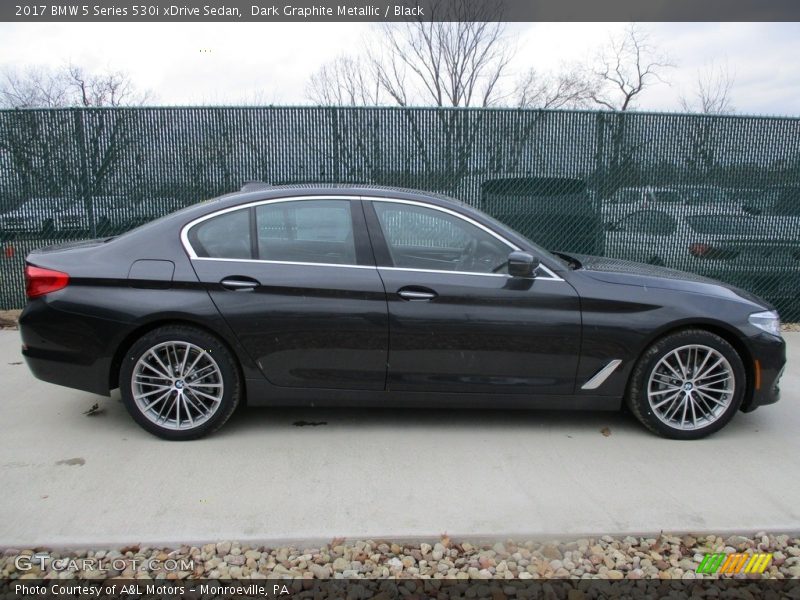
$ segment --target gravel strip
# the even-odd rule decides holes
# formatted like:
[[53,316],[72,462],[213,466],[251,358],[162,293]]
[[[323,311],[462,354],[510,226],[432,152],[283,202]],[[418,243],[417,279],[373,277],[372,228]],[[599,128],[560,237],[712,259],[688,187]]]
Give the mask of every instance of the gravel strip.
[[[642,537],[618,537],[584,538],[571,541],[474,543],[453,541],[444,536],[436,543],[402,544],[385,541],[346,541],[337,539],[321,547],[276,547],[252,546],[231,541],[173,548],[138,547],[51,552],[43,572],[35,564],[28,570],[17,569],[18,556],[48,551],[44,548],[26,549],[6,548],[2,554],[0,578],[106,579],[111,577],[157,579],[376,578],[521,579],[585,578],[616,579],[690,579],[719,577],[695,572],[705,553],[766,552],[774,555],[764,575],[737,575],[743,578],[800,578],[800,537],[757,533],[754,537],[701,535]],[[81,559],[93,559],[101,568],[78,569]],[[57,571],[53,559],[67,559]]]

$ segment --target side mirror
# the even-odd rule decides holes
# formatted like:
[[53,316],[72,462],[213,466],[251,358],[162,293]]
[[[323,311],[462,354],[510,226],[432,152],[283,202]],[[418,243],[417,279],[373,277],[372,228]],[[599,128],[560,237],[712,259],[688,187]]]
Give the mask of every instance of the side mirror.
[[510,276],[517,277],[534,277],[534,273],[539,265],[539,260],[527,252],[517,251],[509,253],[508,260],[508,271]]

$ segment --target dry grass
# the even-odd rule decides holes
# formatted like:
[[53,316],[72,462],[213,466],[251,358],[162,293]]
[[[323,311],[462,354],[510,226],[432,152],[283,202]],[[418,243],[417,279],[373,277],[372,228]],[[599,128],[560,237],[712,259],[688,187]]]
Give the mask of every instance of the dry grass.
[[22,310],[0,310],[0,329],[17,329],[17,321],[20,314]]

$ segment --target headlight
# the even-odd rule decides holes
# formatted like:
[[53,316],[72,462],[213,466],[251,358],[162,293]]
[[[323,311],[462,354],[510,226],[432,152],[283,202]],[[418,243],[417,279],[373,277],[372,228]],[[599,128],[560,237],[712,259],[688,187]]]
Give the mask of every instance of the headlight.
[[780,337],[780,321],[778,313],[775,311],[765,311],[751,314],[748,319],[749,323],[772,335]]

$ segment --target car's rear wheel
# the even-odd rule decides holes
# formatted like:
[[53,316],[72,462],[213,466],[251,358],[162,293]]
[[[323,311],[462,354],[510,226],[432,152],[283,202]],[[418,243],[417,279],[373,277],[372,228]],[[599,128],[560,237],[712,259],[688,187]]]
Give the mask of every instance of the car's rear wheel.
[[728,342],[716,334],[702,330],[685,330],[667,336],[657,341],[642,355],[633,372],[626,400],[632,412],[650,430],[662,436],[674,439],[699,439],[719,430],[731,420],[739,408],[745,393],[746,376],[741,357]]
[[192,327],[175,325],[162,327],[149,332],[132,345],[121,365],[120,376],[120,391],[127,410],[144,429],[162,438],[173,440],[185,440],[194,439],[215,431],[225,423],[238,405],[241,393],[241,383],[236,362],[226,347],[215,337],[204,331]]

